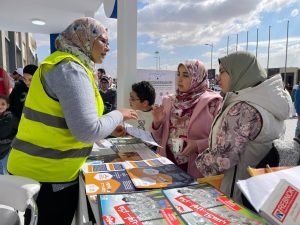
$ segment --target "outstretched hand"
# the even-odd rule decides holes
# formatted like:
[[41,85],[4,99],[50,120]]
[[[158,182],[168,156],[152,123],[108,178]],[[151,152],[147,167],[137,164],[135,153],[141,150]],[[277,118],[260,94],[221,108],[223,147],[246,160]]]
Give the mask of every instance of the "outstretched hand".
[[135,110],[126,108],[123,108],[118,110],[119,111],[122,113],[123,117],[123,121],[130,120],[132,119],[137,120],[138,118],[137,112]]
[[164,109],[162,105],[155,105],[152,107],[152,111],[153,121],[154,127],[159,127],[159,126],[162,122],[165,117],[166,113],[165,114]]

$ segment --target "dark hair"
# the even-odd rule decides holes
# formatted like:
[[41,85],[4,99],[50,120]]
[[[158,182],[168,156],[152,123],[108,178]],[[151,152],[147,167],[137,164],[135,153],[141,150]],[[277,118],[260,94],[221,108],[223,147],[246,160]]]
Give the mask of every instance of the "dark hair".
[[29,64],[25,66],[23,70],[23,75],[25,73],[29,74],[34,75],[35,71],[39,68],[35,65],[33,64]]
[[0,95],[0,99],[1,99],[5,100],[8,105],[9,103],[9,97],[8,96]]
[[141,81],[141,82],[133,84],[132,87],[132,89],[137,95],[140,100],[143,101],[147,100],[148,101],[150,106],[154,104],[156,95],[154,87],[147,81]]
[[98,71],[99,72],[103,74],[107,74],[106,73],[105,69],[101,68],[99,68]]

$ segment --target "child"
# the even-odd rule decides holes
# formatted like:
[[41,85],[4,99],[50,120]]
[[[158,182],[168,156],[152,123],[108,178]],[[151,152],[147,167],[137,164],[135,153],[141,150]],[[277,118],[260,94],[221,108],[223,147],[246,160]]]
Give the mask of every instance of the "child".
[[152,107],[155,102],[156,93],[154,88],[149,82],[145,81],[141,81],[141,82],[133,84],[132,87],[132,91],[130,92],[130,96],[129,100],[130,106],[132,109],[137,110],[138,116],[138,120],[132,121],[134,120],[126,121],[130,124],[138,128],[145,130],[150,131],[152,126],[152,112],[151,114]]
[[18,121],[9,110],[8,112],[7,110],[9,106],[9,102],[8,97],[1,95],[0,96],[0,173],[7,173],[6,167],[8,155],[9,152],[11,147],[11,143],[17,132],[18,125]]

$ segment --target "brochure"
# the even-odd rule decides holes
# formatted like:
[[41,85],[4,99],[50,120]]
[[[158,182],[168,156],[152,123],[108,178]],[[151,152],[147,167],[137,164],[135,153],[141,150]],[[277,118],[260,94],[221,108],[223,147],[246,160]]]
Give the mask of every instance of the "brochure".
[[130,124],[126,123],[124,125],[127,132],[129,134],[134,137],[141,139],[143,142],[154,146],[161,147],[153,138],[151,134],[151,132],[135,127]]
[[176,214],[174,209],[171,205],[167,198],[165,197],[160,189],[142,192],[134,192],[130,193],[98,195],[100,215],[103,224],[106,225],[150,225],[180,225],[184,224],[180,218]]

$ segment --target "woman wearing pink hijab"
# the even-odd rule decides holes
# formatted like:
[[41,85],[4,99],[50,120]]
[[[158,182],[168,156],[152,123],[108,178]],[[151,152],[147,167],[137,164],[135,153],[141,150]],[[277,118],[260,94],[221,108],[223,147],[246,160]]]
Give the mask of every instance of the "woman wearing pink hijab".
[[170,96],[164,96],[161,106],[154,106],[152,114],[153,116],[152,133],[156,141],[163,147],[157,149],[157,153],[168,158],[189,174],[197,178],[203,176],[197,169],[195,162],[196,156],[208,147],[208,138],[211,128],[212,123],[219,110],[222,101],[222,97],[208,88],[208,74],[202,62],[198,60],[190,60],[178,65],[176,83],[177,87],[176,91],[176,95]]

